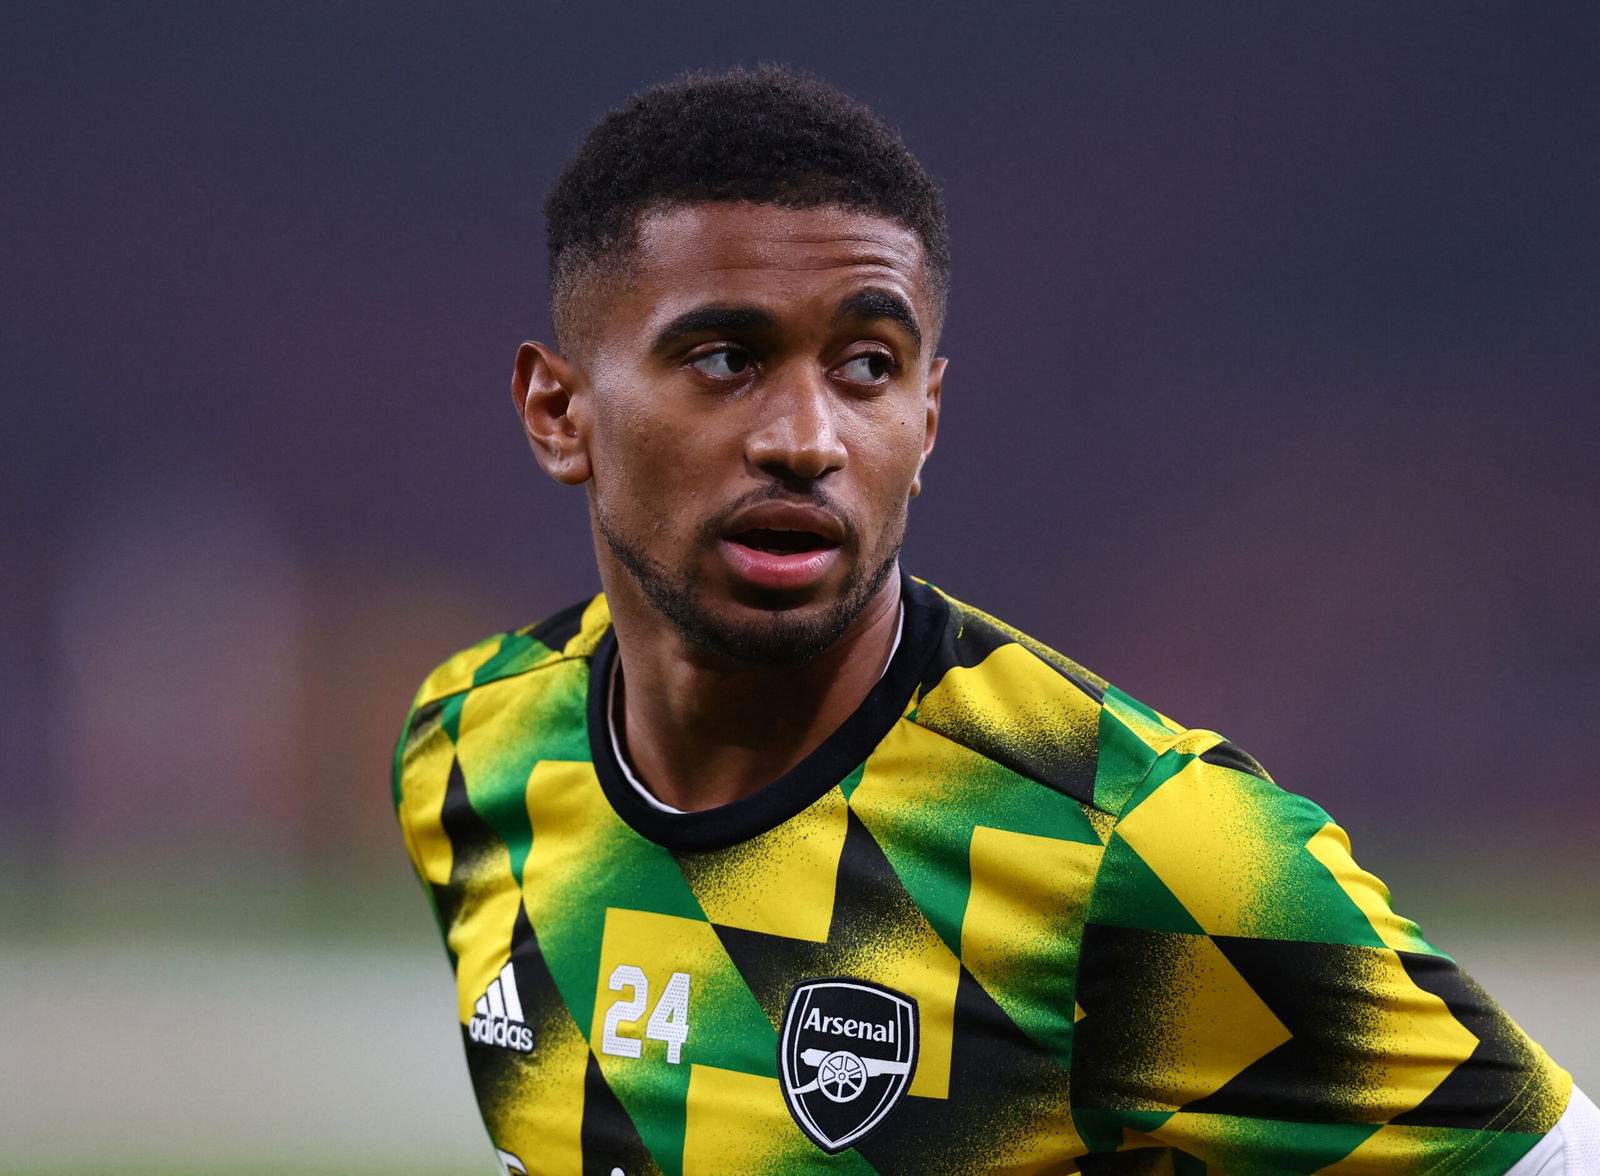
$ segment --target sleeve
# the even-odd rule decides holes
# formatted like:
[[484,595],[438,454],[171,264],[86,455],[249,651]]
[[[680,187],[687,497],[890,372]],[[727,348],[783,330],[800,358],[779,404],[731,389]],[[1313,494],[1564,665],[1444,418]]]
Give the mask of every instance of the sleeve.
[[450,881],[454,853],[439,821],[455,749],[448,728],[450,700],[432,701],[424,691],[411,708],[397,742],[392,768],[392,797],[406,850],[442,931],[446,929],[439,897]]
[[474,685],[482,668],[497,656],[525,654],[530,648],[542,650],[515,634],[500,634],[474,645],[443,662],[423,681],[414,698],[396,744],[391,769],[391,790],[397,818],[410,860],[430,899],[442,930],[446,922],[439,907],[440,891],[449,883],[453,866],[453,851],[440,822],[454,756],[466,692]]
[[1329,1174],[1448,1173],[1452,1176],[1502,1176],[1555,1125],[1567,1103],[1571,1080],[1469,978],[1390,908],[1387,889],[1352,860],[1347,836],[1316,804],[1280,790],[1250,758],[1208,732],[1183,732],[1161,751],[1116,816],[1092,893],[1080,956],[1073,1065],[1074,1115],[1087,1144],[1100,1151],[1167,1146],[1226,1173]]

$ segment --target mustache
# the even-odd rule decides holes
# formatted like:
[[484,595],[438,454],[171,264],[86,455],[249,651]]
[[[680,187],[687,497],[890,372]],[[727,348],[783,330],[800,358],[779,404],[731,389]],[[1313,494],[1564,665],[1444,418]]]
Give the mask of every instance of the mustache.
[[851,515],[821,486],[813,486],[805,492],[790,491],[778,483],[756,488],[740,496],[709,519],[701,528],[701,538],[713,543],[721,537],[730,519],[739,512],[753,505],[770,501],[781,501],[814,507],[826,511],[840,522],[843,532],[842,546],[854,548],[857,544],[858,529]]

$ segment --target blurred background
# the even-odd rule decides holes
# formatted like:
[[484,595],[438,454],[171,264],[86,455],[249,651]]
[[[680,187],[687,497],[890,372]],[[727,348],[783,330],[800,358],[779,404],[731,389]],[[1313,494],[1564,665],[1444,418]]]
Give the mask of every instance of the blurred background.
[[1600,960],[1594,719],[1600,708],[1600,164],[1600,10],[1590,3],[782,4],[7,4],[1,20],[4,449],[0,465],[0,1171],[11,1173],[491,1173],[495,1168],[468,1090],[443,954],[389,811],[388,755],[412,689],[437,660],[488,633],[531,622],[596,589],[581,497],[543,479],[526,451],[506,390],[516,343],[548,334],[540,202],[595,116],[681,68],[779,60],[812,69],[885,113],[945,189],[956,247],[944,426],[907,551],[911,570],[1035,634],[1185,723],[1219,728],[1343,822],[1367,868],[1592,1091],[1600,1095],[1593,975]]

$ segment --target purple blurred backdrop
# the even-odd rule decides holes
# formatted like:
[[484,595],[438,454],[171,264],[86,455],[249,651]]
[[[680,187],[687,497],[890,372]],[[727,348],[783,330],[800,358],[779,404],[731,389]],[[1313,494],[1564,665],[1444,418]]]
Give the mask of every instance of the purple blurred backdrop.
[[746,5],[10,5],[3,20],[5,436],[0,478],[0,709],[6,730],[0,848],[40,896],[68,876],[200,878],[246,866],[272,876],[404,873],[387,804],[387,753],[411,690],[434,661],[490,631],[530,622],[595,589],[581,496],[544,481],[526,451],[506,393],[515,344],[548,335],[540,202],[592,118],[640,86],[690,67],[781,60],[814,70],[885,112],[947,192],[956,247],[944,427],[907,550],[912,571],[1036,634],[1181,721],[1220,729],[1349,826],[1364,861],[1387,878],[1518,879],[1593,935],[1599,807],[1589,735],[1600,706],[1600,229],[1600,9],[1591,4]]

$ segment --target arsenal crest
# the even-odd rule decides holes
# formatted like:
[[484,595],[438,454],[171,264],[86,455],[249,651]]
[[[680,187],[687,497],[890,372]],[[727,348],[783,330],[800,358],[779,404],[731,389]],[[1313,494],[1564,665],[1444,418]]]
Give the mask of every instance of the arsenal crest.
[[779,1081],[791,1114],[804,1133],[824,1151],[832,1155],[853,1145],[881,1124],[900,1101],[916,1068],[919,1029],[917,1003],[907,996],[868,981],[845,977],[804,980],[794,988],[783,1019],[779,1047]]

